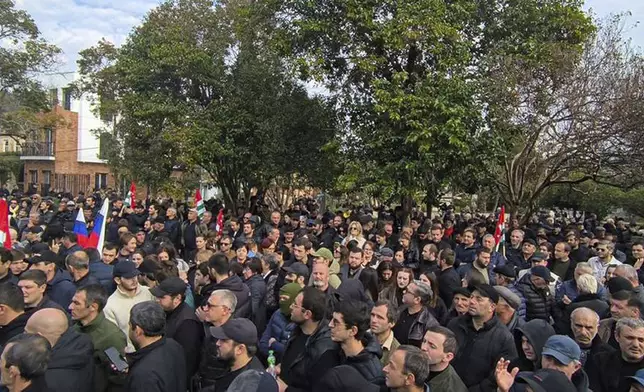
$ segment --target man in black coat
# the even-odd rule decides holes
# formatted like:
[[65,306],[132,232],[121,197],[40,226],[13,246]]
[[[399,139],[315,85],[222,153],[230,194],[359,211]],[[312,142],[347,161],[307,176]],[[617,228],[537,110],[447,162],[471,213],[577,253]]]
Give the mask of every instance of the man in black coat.
[[164,336],[166,329],[166,316],[164,310],[158,303],[151,301],[144,301],[133,306],[130,313],[130,324],[129,337],[136,349],[134,353],[126,355],[129,366],[128,375],[124,392],[178,392],[187,390],[187,380],[184,350],[175,340]]
[[80,333],[69,327],[68,315],[59,309],[47,308],[36,311],[30,318],[25,327],[25,333],[38,334],[46,338],[52,346],[52,351],[45,378],[51,391],[58,392],[76,391],[81,392],[92,392],[94,388],[94,362],[93,358],[94,348],[90,337]]
[[452,304],[453,294],[454,296],[454,290],[461,287],[461,279],[454,267],[455,259],[455,252],[450,249],[445,249],[440,252],[438,264],[440,271],[438,275],[438,279],[439,295],[447,305]]
[[202,324],[195,314],[194,310],[185,303],[186,283],[181,279],[177,277],[171,277],[164,280],[157,286],[151,289],[150,292],[156,299],[166,313],[166,332],[165,337],[173,339],[182,346],[185,356],[187,383],[191,378],[196,372],[198,367],[201,348],[204,337],[204,329]]
[[452,365],[470,392],[496,392],[496,385],[494,372],[499,359],[512,360],[517,357],[517,352],[513,337],[505,325],[501,323],[495,314],[496,305],[499,299],[499,295],[493,287],[485,284],[474,287],[472,293],[468,313],[450,321],[447,327],[455,333],[459,348]]
[[0,315],[0,347],[4,347],[7,342],[12,338],[24,332],[24,328],[29,317],[24,310],[24,297],[21,289],[16,284],[9,282],[0,284],[0,304],[4,308]]

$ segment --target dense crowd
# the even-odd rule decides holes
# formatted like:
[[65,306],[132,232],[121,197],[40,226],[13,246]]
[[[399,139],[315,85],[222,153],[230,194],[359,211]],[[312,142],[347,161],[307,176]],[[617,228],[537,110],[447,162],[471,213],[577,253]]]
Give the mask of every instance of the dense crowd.
[[217,391],[353,391],[426,391],[439,392],[576,391],[613,392],[644,391],[644,243],[636,223],[558,211],[545,212],[524,220],[511,216],[501,242],[495,238],[499,214],[456,213],[450,208],[433,217],[414,210],[406,225],[401,209],[348,208],[337,211],[322,211],[314,200],[301,200],[283,211],[223,211],[223,228],[216,222],[220,206],[211,202],[201,218],[196,210],[166,199],[128,204],[112,193],[103,249],[81,247],[72,228],[80,207],[90,229],[102,201],[99,195],[51,198],[8,196],[12,249],[0,249],[0,333],[2,385],[12,391]]

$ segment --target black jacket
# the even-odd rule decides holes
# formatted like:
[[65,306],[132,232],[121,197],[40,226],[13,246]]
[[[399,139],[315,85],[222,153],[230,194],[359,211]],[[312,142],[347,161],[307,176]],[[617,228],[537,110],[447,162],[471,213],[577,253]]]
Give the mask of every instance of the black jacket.
[[[619,350],[603,351],[598,353],[592,357],[592,364],[587,370],[590,380],[590,387],[593,392],[628,392],[630,382],[624,377],[630,376],[634,376],[636,370],[642,367],[643,363],[635,364],[629,364],[624,361]],[[632,368],[627,371],[627,367]]]
[[13,320],[6,325],[0,328],[0,348],[3,348],[10,339],[24,332],[24,328],[31,314],[22,313]]
[[[310,391],[328,370],[338,365],[340,357],[338,344],[331,340],[330,332],[327,320],[322,320],[314,333],[307,339],[304,351],[299,353],[297,358],[288,369],[281,368],[281,376],[288,386],[287,392],[306,391]],[[284,356],[290,350],[292,341],[303,332],[299,328],[295,328],[290,340],[287,343]]]
[[174,340],[163,337],[158,341],[153,343],[131,354],[126,355],[130,366],[124,392],[183,392],[187,390],[185,361],[182,347]]
[[548,287],[541,289],[537,289],[530,280],[531,275],[528,273],[520,279],[516,286],[519,291],[521,292],[526,300],[526,322],[535,319],[542,319],[550,322],[550,317],[554,315],[554,299]]
[[184,302],[175,309],[166,315],[166,337],[174,340],[182,346],[185,355],[186,371],[187,376],[186,381],[188,382],[198,369],[200,353],[205,331],[202,324],[197,318],[193,309]]
[[92,392],[94,389],[94,367],[93,354],[94,350],[91,338],[87,335],[78,332],[70,327],[59,339],[54,346],[45,375],[48,386],[55,391],[66,392],[70,391],[85,392]]
[[341,350],[341,364],[351,366],[357,370],[366,380],[373,384],[381,386],[385,386],[385,379],[380,360],[382,356],[382,350],[379,343],[370,333],[366,333],[363,340],[364,348],[358,355],[351,357],[346,357]]
[[517,352],[513,338],[506,326],[501,323],[495,315],[479,331],[475,330],[473,324],[471,316],[466,314],[450,321],[447,327],[455,333],[459,348],[456,358],[450,363],[461,377],[463,382],[468,388],[470,392],[496,392],[496,385],[494,373],[497,362],[501,357],[511,361],[517,357]]
[[439,290],[439,295],[443,300],[448,308],[452,306],[453,294],[454,289],[461,287],[461,280],[459,275],[457,271],[452,267],[451,267],[440,272],[437,277]]
[[[229,370],[223,374],[220,378],[217,379],[214,385],[201,391],[202,392],[226,392],[233,381],[238,376],[242,373],[247,370],[255,370],[261,372],[265,370],[265,368],[258,358],[254,356],[249,363],[248,363],[243,367],[235,371],[231,371]],[[233,392],[238,392],[236,391],[230,391]]]
[[[535,319],[526,323],[515,331],[514,335],[518,356],[508,367],[510,369],[517,367],[522,371],[535,371],[541,368],[541,353],[547,339],[555,333],[554,329],[545,320]],[[528,360],[522,349],[522,339],[523,335],[527,338],[528,342],[532,345],[536,359],[535,361]]]
[[266,327],[266,308],[265,304],[266,290],[266,284],[260,275],[255,274],[244,282],[249,287],[251,302],[251,313],[250,320],[254,323],[257,328],[258,334],[261,335]]
[[600,319],[608,318],[610,314],[610,307],[608,303],[602,299],[596,294],[582,294],[575,298],[571,303],[564,307],[561,316],[557,317],[556,324],[557,333],[567,335],[571,333],[571,314],[575,309],[583,307],[588,308],[596,312]]
[[209,296],[212,291],[224,289],[232,291],[237,298],[237,304],[234,316],[236,318],[251,318],[252,307],[251,302],[250,290],[237,275],[233,275],[214,285],[208,296]]

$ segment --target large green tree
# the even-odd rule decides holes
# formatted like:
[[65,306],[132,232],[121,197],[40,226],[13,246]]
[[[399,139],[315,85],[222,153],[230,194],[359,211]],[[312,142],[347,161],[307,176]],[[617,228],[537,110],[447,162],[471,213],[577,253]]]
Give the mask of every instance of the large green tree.
[[46,94],[41,85],[35,78],[40,72],[51,70],[56,63],[60,49],[44,40],[36,24],[27,12],[15,8],[14,0],[0,0],[0,135],[14,137],[19,143],[33,130],[42,126],[45,119],[51,122],[51,118],[44,118],[38,114],[49,107]]
[[83,78],[79,86],[82,92],[93,93],[107,115],[114,116],[115,126],[111,135],[113,148],[108,160],[126,176],[158,185],[168,178],[173,166],[196,167],[204,170],[222,191],[227,206],[235,208],[242,199],[248,204],[252,187],[262,193],[269,187],[280,184],[280,179],[301,178],[312,184],[326,176],[318,176],[320,166],[328,165],[329,173],[333,167],[324,150],[335,134],[334,113],[329,102],[320,97],[309,97],[305,89],[289,75],[288,68],[276,54],[272,35],[272,15],[258,2],[232,1],[214,4],[204,0],[167,1],[151,12],[120,49],[104,42],[82,53],[80,65]]
[[313,2],[305,0],[288,0],[281,3],[280,14],[302,74],[322,82],[338,100],[340,113],[346,120],[343,150],[347,153],[346,171],[339,181],[347,191],[368,186],[373,192],[401,198],[405,207],[409,207],[411,196],[421,193],[431,206],[449,186],[470,190],[476,189],[485,178],[489,161],[499,153],[502,146],[486,119],[491,96],[485,92],[487,79],[492,71],[490,58],[516,56],[535,63],[547,64],[554,54],[550,49],[556,45],[578,47],[592,29],[592,24],[581,9],[581,1],[555,0],[461,0],[453,1],[431,0],[385,1],[357,0],[324,0]]

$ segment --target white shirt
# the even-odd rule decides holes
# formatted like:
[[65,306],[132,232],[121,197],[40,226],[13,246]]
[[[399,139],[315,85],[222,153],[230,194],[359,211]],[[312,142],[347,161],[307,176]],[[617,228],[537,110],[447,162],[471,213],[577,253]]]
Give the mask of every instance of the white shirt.
[[608,265],[622,265],[622,263],[613,256],[610,262],[605,265],[598,256],[594,256],[588,260],[589,265],[593,268],[593,274],[596,278],[598,282],[602,282],[602,281],[605,276]]

